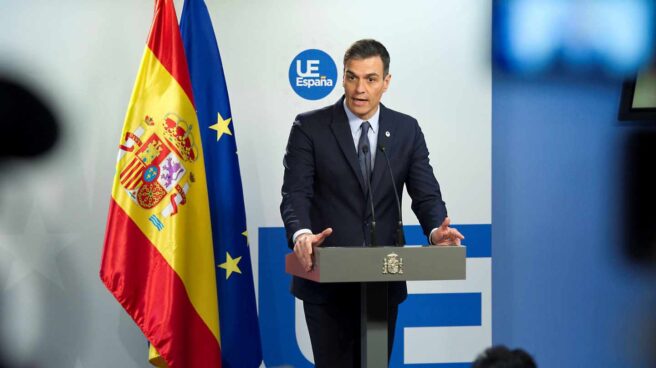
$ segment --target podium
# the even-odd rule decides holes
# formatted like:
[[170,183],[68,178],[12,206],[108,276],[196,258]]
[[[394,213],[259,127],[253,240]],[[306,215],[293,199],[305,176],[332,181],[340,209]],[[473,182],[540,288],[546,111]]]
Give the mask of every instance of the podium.
[[285,261],[286,272],[291,275],[321,283],[332,283],[361,282],[361,367],[388,367],[387,328],[387,286],[386,282],[395,281],[442,280],[463,280],[466,275],[466,246],[407,246],[403,247],[381,246],[379,247],[318,247],[314,249],[314,269],[308,273],[304,270],[294,253],[287,254]]

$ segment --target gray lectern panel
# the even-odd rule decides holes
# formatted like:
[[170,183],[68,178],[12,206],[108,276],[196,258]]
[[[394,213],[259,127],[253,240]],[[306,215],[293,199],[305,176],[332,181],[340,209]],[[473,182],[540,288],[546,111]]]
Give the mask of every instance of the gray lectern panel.
[[370,282],[393,281],[430,280],[452,280],[465,279],[466,273],[466,246],[407,246],[405,247],[328,247],[315,249],[315,267],[312,272],[305,272],[299,264],[294,254],[288,254],[286,260],[286,271],[296,276],[323,283],[330,282]]

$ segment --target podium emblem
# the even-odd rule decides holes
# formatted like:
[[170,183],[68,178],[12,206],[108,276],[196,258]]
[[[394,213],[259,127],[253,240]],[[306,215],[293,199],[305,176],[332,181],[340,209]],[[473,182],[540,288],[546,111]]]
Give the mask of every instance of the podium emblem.
[[403,259],[395,253],[390,253],[384,258],[383,263],[383,269],[382,274],[403,274]]

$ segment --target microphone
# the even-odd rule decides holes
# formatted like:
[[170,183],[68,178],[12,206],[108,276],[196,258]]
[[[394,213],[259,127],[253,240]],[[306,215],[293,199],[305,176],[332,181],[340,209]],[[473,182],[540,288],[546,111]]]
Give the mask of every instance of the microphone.
[[[371,227],[370,230],[371,242],[370,246],[375,246],[377,243],[376,238],[376,234],[375,230],[376,228],[376,224],[374,206],[371,181],[371,177],[370,174],[367,178],[368,183],[368,187],[369,199],[372,215]],[[363,145],[362,149],[365,156],[369,153],[369,145]],[[371,166],[371,163],[368,164]]]
[[385,145],[379,145],[379,149],[383,154],[386,160],[387,165],[390,175],[394,192],[395,198],[397,203],[398,217],[399,220],[397,226],[396,246],[405,246],[405,239],[403,230],[402,213],[402,209],[400,203],[400,198],[399,198],[391,165],[388,155],[387,156]]

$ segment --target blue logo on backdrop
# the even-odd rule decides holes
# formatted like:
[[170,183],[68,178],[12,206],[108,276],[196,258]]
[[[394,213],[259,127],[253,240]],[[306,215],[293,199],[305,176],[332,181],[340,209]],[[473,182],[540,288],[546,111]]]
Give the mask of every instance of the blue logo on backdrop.
[[296,93],[304,99],[313,100],[317,100],[325,97],[332,92],[335,86],[337,78],[337,70],[334,60],[326,53],[317,49],[309,49],[300,53],[293,59],[289,68],[289,79],[291,86]]

